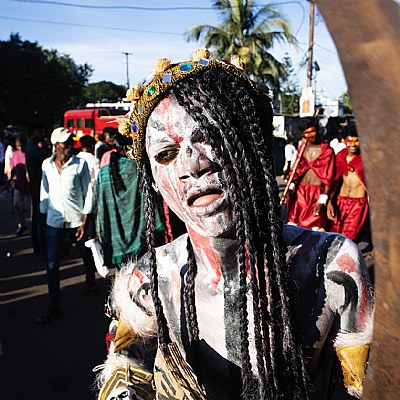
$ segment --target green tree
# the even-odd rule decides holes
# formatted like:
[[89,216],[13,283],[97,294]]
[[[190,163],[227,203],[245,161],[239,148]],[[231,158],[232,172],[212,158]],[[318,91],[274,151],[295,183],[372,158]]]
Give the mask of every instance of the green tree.
[[[290,31],[289,24],[281,15],[279,10],[269,5],[257,6],[253,0],[214,0],[212,7],[220,14],[222,21],[221,25],[215,26],[204,24],[197,24],[189,28],[186,34],[188,41],[201,41],[204,46],[215,52],[218,57],[229,59],[231,55],[235,54],[239,55],[245,65],[245,71],[254,81],[265,84],[269,82],[268,75],[272,75],[276,80],[285,74],[284,66],[270,52],[275,42],[285,42],[296,45],[296,40]],[[280,90],[276,86],[273,91]]]
[[9,41],[0,41],[0,121],[5,125],[11,124],[16,125],[27,125],[33,123],[40,123],[50,128],[56,123],[61,123],[64,110],[81,104],[83,97],[83,90],[92,72],[92,68],[88,64],[78,65],[67,55],[61,55],[55,50],[44,49],[35,42],[23,41],[18,33],[11,35]]
[[118,85],[108,81],[99,81],[101,82],[91,83],[84,88],[83,95],[85,103],[96,102],[101,102],[105,100],[112,102],[116,102],[120,100],[125,97],[126,87],[122,85]]
[[344,107],[344,112],[348,114],[351,114],[352,112],[352,108],[350,96],[348,91],[345,91],[339,98],[340,102],[342,102]]
[[286,54],[283,61],[283,64],[285,72],[283,76],[280,80],[280,87],[281,91],[279,95],[279,108],[278,108],[281,113],[290,114],[299,113],[299,107],[300,95],[301,95],[297,78],[295,75],[293,66],[292,61],[288,54]]

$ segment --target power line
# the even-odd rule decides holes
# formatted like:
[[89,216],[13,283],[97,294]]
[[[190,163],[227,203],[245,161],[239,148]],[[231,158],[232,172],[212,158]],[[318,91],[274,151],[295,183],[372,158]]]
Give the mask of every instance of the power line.
[[[43,0],[13,0],[14,2],[29,3],[37,4],[56,5],[62,6],[79,8],[98,9],[127,9],[147,11],[182,11],[189,10],[204,11],[217,10],[213,7],[185,6],[167,7],[144,7],[138,6],[116,5],[100,5],[80,4],[64,2],[57,1]],[[272,3],[260,4],[254,5],[254,8],[260,8],[266,6],[277,6],[291,4],[298,4],[303,7],[299,1],[282,1],[284,2]],[[240,6],[231,6],[233,9]]]
[[91,28],[109,30],[124,31],[156,34],[180,36],[184,33],[171,32],[159,31],[143,30],[126,28],[116,27],[111,27],[95,25],[85,24],[80,24],[65,22],[56,21],[34,20],[29,19],[12,17],[0,16],[0,19],[12,20],[26,22],[42,23],[47,24],[58,25],[71,26],[87,28]]

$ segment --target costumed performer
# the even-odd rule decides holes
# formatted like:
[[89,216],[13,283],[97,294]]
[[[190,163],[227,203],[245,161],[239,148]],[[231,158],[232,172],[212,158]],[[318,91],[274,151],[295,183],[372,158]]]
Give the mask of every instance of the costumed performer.
[[[362,258],[356,245],[341,235],[316,232],[299,227],[283,225],[280,219],[278,191],[272,157],[272,111],[269,98],[256,90],[253,84],[244,74],[240,60],[236,58],[229,62],[210,60],[208,50],[200,49],[194,53],[193,60],[174,64],[163,58],[155,64],[155,72],[141,87],[131,89],[128,94],[135,101],[125,131],[134,138],[132,153],[142,171],[149,252],[136,263],[122,268],[116,279],[108,302],[107,313],[112,319],[108,335],[109,353],[105,364],[98,367],[99,399],[110,400],[125,396],[131,399],[302,399],[348,399],[361,396],[373,321],[373,293]],[[188,232],[167,245],[155,249],[153,195],[158,190],[169,206],[186,224]]]
[[[291,178],[292,182],[288,199],[288,222],[300,226],[310,229],[322,231],[327,231],[329,220],[327,219],[325,207],[327,203],[328,197],[327,193],[334,179],[334,169],[335,165],[334,156],[334,152],[328,143],[322,141],[318,130],[318,121],[314,118],[305,118],[301,120],[298,128],[303,137],[303,143],[298,150],[298,155],[299,159],[296,169],[292,168],[289,174]],[[303,146],[307,147],[302,151]]]

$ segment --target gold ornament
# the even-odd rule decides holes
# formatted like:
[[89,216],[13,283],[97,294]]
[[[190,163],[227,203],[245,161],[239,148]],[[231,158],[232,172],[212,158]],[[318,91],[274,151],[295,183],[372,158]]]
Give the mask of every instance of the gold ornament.
[[244,70],[244,64],[243,62],[238,55],[232,55],[231,58],[231,64],[235,65],[238,68],[242,70]]
[[[205,74],[213,70],[220,70],[221,73],[225,73],[242,79],[254,89],[253,84],[240,68],[231,63],[219,60],[211,60],[207,59],[211,53],[206,49],[199,49],[193,54],[193,58],[197,61],[186,61],[174,64],[171,64],[169,59],[164,58],[157,61],[155,67],[155,75],[141,86],[140,96],[135,102],[129,115],[129,135],[133,138],[133,143],[127,152],[128,157],[135,160],[140,171],[142,167],[142,154],[145,142],[146,129],[148,118],[168,90],[175,86],[181,81],[191,76],[198,74]],[[126,127],[123,122],[121,129],[127,135]]]
[[171,64],[171,60],[168,58],[160,58],[159,61],[158,59],[154,65],[155,73],[158,74],[164,72]]
[[138,100],[140,97],[140,91],[139,87],[134,86],[130,88],[129,88],[126,93],[126,98],[127,96],[128,100],[133,101]]
[[193,61],[198,61],[203,58],[204,59],[209,59],[210,57],[210,52],[208,49],[204,48],[199,48],[201,49],[197,49],[194,53],[193,51],[192,56]]

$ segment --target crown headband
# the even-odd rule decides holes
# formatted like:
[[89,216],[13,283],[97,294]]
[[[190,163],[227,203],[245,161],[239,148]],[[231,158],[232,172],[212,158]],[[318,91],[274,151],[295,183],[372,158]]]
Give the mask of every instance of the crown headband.
[[119,129],[120,133],[131,136],[133,140],[133,144],[129,148],[127,152],[128,157],[135,160],[139,169],[142,167],[142,154],[145,143],[146,128],[149,117],[158,104],[164,97],[166,92],[183,80],[191,76],[198,74],[203,74],[216,69],[220,69],[229,74],[244,79],[254,88],[253,84],[243,71],[243,64],[238,56],[232,56],[231,62],[209,59],[210,53],[207,49],[200,49],[192,54],[193,60],[172,64],[169,59],[163,58],[159,60],[155,63],[155,73],[149,78],[139,87],[132,87],[127,92],[127,98],[133,102],[131,110],[124,118],[119,120]]

